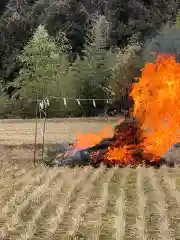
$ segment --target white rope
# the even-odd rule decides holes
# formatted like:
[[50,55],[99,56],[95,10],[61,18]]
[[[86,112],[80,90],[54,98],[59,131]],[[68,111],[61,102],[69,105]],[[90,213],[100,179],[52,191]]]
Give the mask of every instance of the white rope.
[[73,100],[78,101],[76,100],[83,101],[94,101],[92,100],[99,101],[105,101],[110,100],[108,101],[112,100],[112,98],[106,99],[108,98],[96,98],[98,99],[94,98],[80,98],[76,99],[78,98],[65,97],[61,97],[49,96],[49,99],[61,99],[65,100],[63,99],[69,100]]
[[81,101],[91,101],[94,108],[96,108],[97,105],[96,104],[97,101],[103,101],[107,103],[108,104],[112,103],[113,101],[113,99],[111,98],[93,99],[95,98],[80,98],[60,97],[50,96],[47,98],[46,96],[46,98],[42,100],[38,100],[39,106],[39,111],[45,115],[46,115],[46,110],[50,105],[50,100],[53,99],[62,99],[63,102],[65,107],[67,107],[67,104],[68,100],[72,100],[76,101],[79,106],[81,106]]

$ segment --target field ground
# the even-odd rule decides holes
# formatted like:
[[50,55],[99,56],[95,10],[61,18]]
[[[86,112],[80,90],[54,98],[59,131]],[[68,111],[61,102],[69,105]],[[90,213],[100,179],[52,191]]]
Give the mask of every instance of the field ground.
[[[95,120],[89,119],[85,120],[79,119],[51,119],[47,120],[45,136],[45,141],[48,143],[52,143],[58,141],[67,140],[71,140],[75,139],[77,131],[78,132],[84,133],[99,132],[106,124],[110,123],[114,124],[120,119],[116,118],[111,118],[109,120],[102,118],[98,118]],[[0,144],[10,145],[27,144],[34,144],[35,129],[36,125],[34,120],[0,120]],[[42,138],[40,133],[40,129],[43,128],[43,120],[38,121],[38,137],[37,142],[42,143]]]
[[[0,192],[0,239],[5,240],[5,239],[22,240],[28,239],[35,240],[67,240],[73,239],[94,240],[105,240],[112,239],[117,240],[122,239],[126,240],[152,239],[173,240],[180,239],[180,173],[178,168],[171,169],[165,168],[158,170],[150,168],[124,169],[112,168],[108,169],[103,166],[96,168],[89,167],[69,169],[70,168],[50,168],[40,165],[35,168],[32,165],[34,134],[35,125],[33,121],[16,121],[0,121],[1,145]],[[59,140],[65,139],[69,140],[75,137],[76,132],[84,132],[99,131],[106,122],[100,121],[82,121],[80,122],[72,120],[66,121],[50,120],[47,125],[46,138],[47,142],[53,142]],[[22,148],[23,144],[29,144],[31,147]]]
[[163,239],[180,239],[180,186],[178,185],[179,173],[177,169],[169,170],[165,168],[160,170],[137,168],[139,169],[119,169],[115,168],[107,169],[103,166],[96,169],[90,167],[70,169],[66,168],[50,169],[40,166],[34,169],[17,168],[12,168],[1,169],[0,190],[1,194],[0,203],[0,222],[1,240],[5,235],[11,239],[17,240],[31,239],[35,240],[44,239],[63,239],[103,239],[101,240],[113,239],[117,240],[122,239]]

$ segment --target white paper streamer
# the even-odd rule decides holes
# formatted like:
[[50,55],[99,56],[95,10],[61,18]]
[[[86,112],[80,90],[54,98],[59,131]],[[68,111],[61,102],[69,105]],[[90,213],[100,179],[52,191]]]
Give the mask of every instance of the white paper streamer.
[[93,102],[93,106],[96,107],[96,103],[94,99]]
[[79,106],[81,106],[81,104],[79,100],[80,99],[76,99]]
[[44,102],[42,102],[44,101],[40,102],[39,106],[42,111],[44,107]]
[[39,105],[40,110],[46,110],[50,105],[49,100],[50,99],[46,98],[40,102]]
[[63,97],[64,105],[67,106],[67,102],[65,97],[64,99]]
[[49,99],[47,97],[46,102],[46,103],[49,108],[50,104]]

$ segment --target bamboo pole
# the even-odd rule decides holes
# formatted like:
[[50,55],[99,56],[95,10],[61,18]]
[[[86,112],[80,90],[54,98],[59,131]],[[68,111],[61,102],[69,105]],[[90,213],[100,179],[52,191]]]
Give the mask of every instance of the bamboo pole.
[[45,115],[43,127],[43,137],[42,150],[42,162],[44,159],[44,151],[45,137],[46,124],[47,116],[47,112],[45,109]]
[[36,121],[35,130],[35,134],[34,149],[34,157],[33,162],[34,168],[36,164],[36,158],[37,144],[37,132],[38,118],[38,99],[36,102],[36,114],[35,112],[36,116]]

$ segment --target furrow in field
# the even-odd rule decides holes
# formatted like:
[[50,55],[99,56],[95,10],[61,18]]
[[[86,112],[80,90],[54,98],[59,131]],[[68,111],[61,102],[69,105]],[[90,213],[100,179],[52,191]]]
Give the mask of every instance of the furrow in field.
[[60,182],[56,183],[56,185],[57,186],[53,187],[49,193],[49,198],[45,200],[39,208],[35,211],[33,217],[32,215],[32,219],[28,222],[26,224],[23,229],[23,232],[21,232],[21,236],[17,239],[22,240],[27,240],[32,238],[35,234],[38,227],[38,222],[42,221],[43,223],[43,213],[48,210],[49,205],[55,201],[57,196],[61,190],[63,186],[64,181],[64,177],[62,174],[61,179],[57,180]]
[[1,166],[0,173],[0,181],[6,180],[8,178],[6,177],[11,177],[13,170],[15,175],[17,172],[19,172],[19,169],[21,172],[21,168],[12,166],[8,166],[8,169],[7,166],[3,167],[3,166]]
[[[15,185],[17,184],[16,181],[17,179],[21,181],[21,177],[22,178],[27,174],[27,170],[26,169],[16,168],[11,168],[9,172],[8,169],[0,178],[0,191],[2,191],[4,189],[9,188],[9,184],[8,186],[7,182],[11,182],[10,183]],[[30,173],[31,175],[31,170]]]
[[[104,198],[102,201],[102,191],[104,184],[108,183],[109,180],[110,182],[110,176],[115,170],[115,168],[109,170],[108,168],[104,167],[103,167],[105,171],[101,175],[96,182],[95,187],[94,186],[92,190],[91,188],[91,193],[86,201],[87,207],[86,206],[86,211],[83,217],[83,221],[82,221],[80,226],[79,227],[78,232],[76,232],[76,238],[78,238],[87,239],[87,235],[91,240],[93,237],[93,231],[95,232],[97,227],[93,225],[96,224],[98,229],[98,220],[101,227],[101,222],[103,214],[103,211],[101,216],[101,212],[103,206],[106,212],[106,206],[107,199],[105,193],[107,193],[108,192],[104,192]],[[101,219],[99,220],[96,218],[100,217]]]
[[147,202],[147,198],[144,193],[144,177],[146,169],[140,167],[140,168],[137,169],[137,179],[136,183],[137,199],[137,206],[138,214],[136,218],[136,223],[135,228],[137,232],[137,234],[136,238],[140,240],[146,240],[147,238],[147,226],[145,212]]
[[156,233],[158,239],[169,240],[173,239],[172,238],[171,236],[170,225],[170,221],[167,212],[167,208],[165,198],[165,194],[163,190],[162,189],[160,184],[158,184],[157,178],[155,172],[155,170],[150,168],[150,169],[147,170],[149,179],[152,189],[151,197],[154,199],[154,205],[153,203],[154,209],[154,211],[156,211],[159,217],[157,222],[156,223],[159,227],[158,233],[157,231]]
[[80,226],[82,223],[83,222],[85,213],[88,207],[88,202],[91,196],[93,190],[97,181],[101,178],[103,173],[104,173],[105,168],[103,168],[101,167],[94,172],[88,181],[85,185],[81,192],[78,194],[77,199],[73,204],[71,213],[69,218],[67,221],[68,229],[66,233],[66,236],[72,238],[72,239],[77,237],[79,236],[79,232]]
[[161,176],[161,185],[165,193],[166,201],[168,205],[168,213],[171,223],[171,235],[172,235],[174,239],[178,239],[180,235],[180,231],[179,227],[180,223],[180,192],[179,192],[177,187],[176,178],[173,177],[175,176],[168,176],[170,175],[168,169],[165,168],[164,171],[162,171],[163,174]]
[[125,232],[127,233],[123,236],[125,240],[136,239],[136,232],[134,228],[136,224],[136,217],[138,213],[137,208],[137,195],[136,188],[137,170],[135,169],[129,169],[129,175],[126,184],[125,189],[125,193],[126,199],[124,205],[125,205],[124,209],[126,217]]
[[47,173],[48,174],[49,172],[49,177],[47,174],[47,179],[39,186],[36,189],[36,186],[31,194],[30,192],[30,195],[19,205],[17,207],[6,224],[6,230],[7,228],[9,232],[14,231],[17,227],[22,225],[23,220],[23,216],[29,211],[35,210],[36,206],[36,205],[41,203],[41,198],[47,196],[49,189],[55,180],[61,175],[62,175],[62,171],[49,170]]
[[174,178],[169,177],[168,175],[168,171],[167,169],[165,173],[164,171],[163,177],[162,175],[163,184],[167,191],[168,191],[168,195],[172,196],[176,202],[176,203],[180,208],[180,193],[177,188],[177,186],[176,179]]
[[126,233],[125,234],[126,222],[126,204],[125,206],[126,198],[126,191],[128,179],[129,173],[130,175],[130,171],[131,170],[127,169],[126,170],[123,174],[121,171],[122,178],[120,183],[119,184],[118,196],[116,200],[114,221],[113,231],[114,229],[113,239],[118,240],[123,240]]
[[7,202],[2,207],[0,213],[0,226],[2,226],[1,221],[1,219],[7,220],[9,214],[12,214],[13,212],[17,207],[19,205],[24,201],[25,201],[28,196],[32,191],[34,188],[39,186],[45,178],[47,176],[47,172],[38,171],[40,172],[36,174],[38,175],[31,180],[31,178],[29,178],[29,181],[25,182],[20,190],[15,192]]
[[108,170],[104,178],[104,181],[100,187],[99,191],[100,193],[99,199],[97,199],[98,201],[96,204],[96,211],[94,215],[94,219],[93,220],[94,224],[90,234],[91,238],[92,239],[96,240],[100,239],[100,237],[102,229],[102,221],[103,217],[105,214],[107,210],[108,198],[108,190],[110,182],[116,170],[116,168],[111,168],[113,169]]
[[68,185],[66,186],[65,187],[61,194],[61,196],[54,201],[53,201],[50,215],[48,217],[43,225],[44,226],[40,226],[41,230],[41,233],[43,230],[43,239],[48,239],[46,240],[53,239],[59,239],[59,238],[64,230],[61,225],[63,225],[65,221],[65,216],[69,211],[71,207],[71,202],[74,198],[76,199],[78,195],[78,192],[82,189],[84,184],[86,184],[86,181],[88,181],[88,177],[91,173],[93,168],[87,167],[83,169],[81,168],[77,168],[78,172],[78,176],[73,178],[72,181],[68,182]]
[[22,188],[27,181],[31,181],[36,175],[36,174],[39,170],[38,169],[26,172],[24,168],[23,170],[19,170],[17,175],[13,176],[12,177],[12,173],[10,173],[10,178],[8,177],[5,181],[1,182],[0,181],[0,185],[3,184],[4,184],[4,188],[2,189],[0,189],[1,193],[0,200],[0,206],[5,206],[3,205],[7,203],[6,202],[12,197],[12,195],[16,194],[17,191]]

